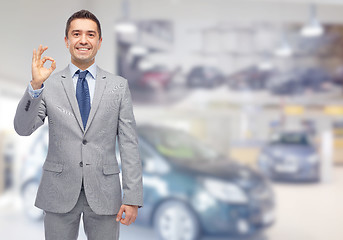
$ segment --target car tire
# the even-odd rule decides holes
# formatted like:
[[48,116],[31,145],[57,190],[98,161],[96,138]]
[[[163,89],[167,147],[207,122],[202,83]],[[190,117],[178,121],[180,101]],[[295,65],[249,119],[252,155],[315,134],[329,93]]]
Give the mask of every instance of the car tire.
[[21,189],[22,200],[23,208],[25,215],[31,220],[35,221],[39,221],[43,219],[44,213],[43,215],[43,210],[39,209],[34,206],[35,199],[39,184],[39,181],[35,179],[31,179],[24,183]]
[[183,202],[175,200],[171,200],[161,204],[155,212],[153,220],[153,224],[155,231],[158,235],[158,239],[163,240],[172,240],[176,239],[189,240],[196,240],[200,238],[200,225],[197,217],[193,210]]

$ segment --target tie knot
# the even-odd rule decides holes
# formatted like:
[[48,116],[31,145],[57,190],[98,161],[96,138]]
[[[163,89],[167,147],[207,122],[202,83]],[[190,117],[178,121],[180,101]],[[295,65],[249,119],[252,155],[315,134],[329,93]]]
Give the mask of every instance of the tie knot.
[[79,74],[79,77],[78,78],[83,80],[83,78],[84,80],[88,72],[88,70],[84,71],[77,70],[79,71],[75,72]]

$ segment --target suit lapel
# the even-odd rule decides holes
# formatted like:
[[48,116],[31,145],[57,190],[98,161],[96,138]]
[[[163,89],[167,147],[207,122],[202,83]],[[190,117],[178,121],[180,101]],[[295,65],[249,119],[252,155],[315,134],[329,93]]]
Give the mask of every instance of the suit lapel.
[[106,86],[107,80],[106,82],[106,77],[103,71],[98,67],[97,68],[97,73],[95,87],[93,101],[92,101],[90,113],[88,118],[86,127],[85,132],[87,131],[92,121],[97,110],[103,94],[104,90]]
[[73,82],[71,76],[70,72],[69,67],[66,67],[61,73],[61,82],[64,88],[66,94],[75,116],[79,124],[79,125],[83,132],[84,131],[83,126],[82,120],[79,108],[76,97],[76,94]]

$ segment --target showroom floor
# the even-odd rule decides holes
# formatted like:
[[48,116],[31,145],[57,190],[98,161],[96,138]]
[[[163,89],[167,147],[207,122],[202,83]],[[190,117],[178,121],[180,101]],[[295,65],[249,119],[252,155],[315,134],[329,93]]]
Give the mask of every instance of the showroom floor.
[[336,167],[333,172],[332,181],[327,183],[315,184],[283,184],[279,183],[275,185],[274,189],[277,197],[277,214],[277,221],[267,234],[270,240],[339,240],[343,239],[343,229],[342,225],[343,221],[343,167]]
[[[277,200],[277,204],[276,211],[277,221],[271,228],[266,231],[264,240],[275,240],[343,240],[343,234],[343,167],[336,167],[333,172],[332,181],[327,183],[316,184],[308,183],[297,184],[283,183],[278,183],[274,184],[274,188]],[[13,210],[9,207],[0,207],[0,239],[9,240],[16,240],[20,239],[35,240],[44,238],[42,222],[29,222],[20,211]],[[133,226],[131,227],[121,226],[121,239],[138,239],[142,240],[147,239],[151,240],[156,239],[152,230],[139,226]],[[86,238],[81,227],[79,240],[86,240]],[[213,238],[205,238],[203,240],[209,240]]]

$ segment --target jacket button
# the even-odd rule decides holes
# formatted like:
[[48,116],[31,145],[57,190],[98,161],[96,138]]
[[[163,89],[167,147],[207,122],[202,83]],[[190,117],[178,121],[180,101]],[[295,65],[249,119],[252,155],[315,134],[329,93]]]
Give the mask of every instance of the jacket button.
[[87,144],[87,140],[84,139],[82,142],[84,146],[85,145]]
[[79,163],[80,167],[83,167],[83,162],[81,162]]

